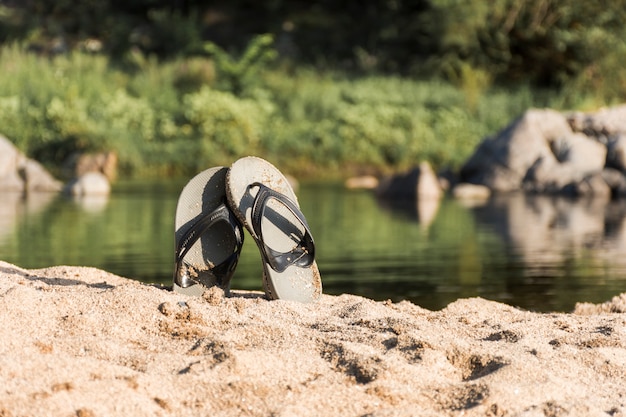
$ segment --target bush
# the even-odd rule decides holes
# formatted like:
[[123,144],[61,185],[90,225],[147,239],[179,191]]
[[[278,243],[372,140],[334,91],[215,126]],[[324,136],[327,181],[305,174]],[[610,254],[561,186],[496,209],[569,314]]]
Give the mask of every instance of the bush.
[[[299,161],[294,169],[306,167],[307,172],[311,170],[311,163],[336,169],[358,165],[376,171],[405,169],[426,159],[438,167],[458,168],[471,153],[480,140],[490,133],[502,127],[524,110],[523,106],[532,104],[531,95],[525,96],[527,90],[507,94],[489,89],[477,96],[474,108],[468,107],[466,93],[450,84],[435,81],[417,82],[395,77],[368,77],[351,80],[330,75],[324,77],[304,70],[286,78],[273,74],[268,77],[268,86],[274,93],[279,112],[268,130],[264,145],[274,158]],[[308,155],[309,164],[303,164],[297,155]]]
[[198,133],[198,137],[202,142],[201,150],[203,159],[210,163],[214,163],[230,159],[248,153],[256,153],[268,117],[271,112],[267,107],[256,101],[249,99],[241,99],[228,92],[223,92],[204,87],[197,93],[186,95],[183,102],[186,117],[191,127]]

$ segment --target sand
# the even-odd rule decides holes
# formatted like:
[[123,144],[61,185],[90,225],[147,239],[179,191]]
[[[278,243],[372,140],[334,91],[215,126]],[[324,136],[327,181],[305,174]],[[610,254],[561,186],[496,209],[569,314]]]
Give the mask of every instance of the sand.
[[266,300],[256,292],[234,291],[229,299],[216,289],[205,292],[203,298],[192,298],[93,268],[60,266],[39,270],[26,270],[0,261],[0,416],[461,416],[626,416],[626,293],[600,305],[580,304],[572,314],[530,312],[478,298],[460,299],[440,311],[430,311],[410,303],[377,302],[353,295],[323,296],[318,304]]

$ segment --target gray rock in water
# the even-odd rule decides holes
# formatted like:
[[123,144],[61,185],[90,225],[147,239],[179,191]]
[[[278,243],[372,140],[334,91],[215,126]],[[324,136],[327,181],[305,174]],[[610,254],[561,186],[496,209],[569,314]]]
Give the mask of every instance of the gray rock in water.
[[438,198],[442,196],[443,192],[436,175],[428,163],[422,162],[419,166],[404,174],[397,174],[384,179],[379,184],[376,190],[377,195],[383,198],[413,200],[422,198]]
[[626,133],[619,133],[607,141],[607,150],[606,167],[616,169],[622,172],[626,172]]
[[61,182],[53,178],[41,164],[34,160],[30,159],[26,159],[20,169],[20,173],[23,179],[25,186],[27,192],[39,191],[54,191],[56,192],[61,190],[62,186]]
[[90,196],[97,196],[95,195],[105,196],[109,195],[111,190],[110,184],[106,176],[99,172],[88,172],[68,183],[66,187],[66,193],[75,197]]
[[605,168],[602,172],[602,177],[603,179],[609,187],[614,197],[626,197],[626,177],[623,173],[618,170],[611,168]]
[[520,190],[524,179],[527,175],[529,169],[540,160],[547,164],[552,164],[558,162],[550,146],[550,141],[564,136],[572,132],[565,117],[557,111],[532,109],[503,130],[493,138],[483,141],[462,168],[460,173],[462,181],[486,186],[494,191],[511,191]]
[[571,195],[592,195],[596,196],[623,195],[622,184],[615,177],[615,173],[611,173],[609,183],[604,169],[608,167],[626,173],[626,105],[589,114],[579,113],[563,114],[553,110],[531,109],[495,136],[482,142],[460,171],[461,181],[486,186],[496,193],[523,190],[535,193],[553,193]]
[[[571,194],[571,185],[580,183],[585,179],[596,174],[600,174],[604,167],[606,162],[607,148],[599,142],[582,134],[572,133],[552,141],[551,145],[555,158],[540,159],[528,170],[523,182],[523,188],[529,191],[537,192],[560,193]],[[564,189],[568,185],[568,190]]]
[[574,132],[581,132],[588,136],[592,136],[600,138],[606,138],[617,135],[621,133],[626,134],[626,105],[622,105],[610,108],[604,108],[592,113],[573,112],[567,116],[568,122]]
[[117,176],[117,172],[118,158],[116,153],[112,151],[106,151],[93,153],[75,152],[65,161],[63,168],[68,178],[77,178],[89,172],[101,172],[107,177],[109,181],[114,181]]
[[452,194],[455,198],[463,200],[485,200],[489,198],[491,194],[491,191],[488,187],[481,185],[465,183],[460,183],[455,186],[452,190]]
[[62,188],[62,183],[54,178],[42,165],[35,161],[26,157],[5,137],[0,134],[0,190],[4,191],[27,192],[59,192]]

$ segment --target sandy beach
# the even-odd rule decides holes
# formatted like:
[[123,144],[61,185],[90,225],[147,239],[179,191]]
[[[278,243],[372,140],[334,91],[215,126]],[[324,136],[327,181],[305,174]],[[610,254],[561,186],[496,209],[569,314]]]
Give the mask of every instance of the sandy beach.
[[574,313],[534,313],[479,298],[457,300],[440,311],[430,311],[410,303],[377,302],[353,295],[325,296],[316,304],[265,300],[260,293],[234,290],[228,299],[217,288],[206,292],[202,298],[192,298],[93,268],[60,266],[31,271],[0,261],[0,416],[435,416],[626,416],[626,292],[600,305],[578,304]]

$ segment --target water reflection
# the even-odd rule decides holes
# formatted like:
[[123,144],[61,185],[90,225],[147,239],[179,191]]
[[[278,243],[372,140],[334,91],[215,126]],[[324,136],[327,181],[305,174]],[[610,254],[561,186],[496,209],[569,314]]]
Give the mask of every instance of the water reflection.
[[10,238],[15,232],[20,221],[35,216],[45,210],[56,197],[56,193],[31,193],[27,195],[21,192],[10,192],[4,191],[1,193],[0,212],[0,244]]
[[[626,202],[608,202],[600,200],[572,200],[519,194],[495,197],[480,204],[469,204],[447,198],[414,202],[379,201],[368,191],[346,191],[342,186],[303,184],[299,192],[299,200],[316,240],[318,261],[323,278],[325,292],[335,294],[349,292],[377,299],[410,300],[429,309],[439,309],[460,297],[478,296],[540,311],[570,311],[576,301],[602,302],[626,290]],[[174,215],[177,197],[185,181],[174,183],[140,183],[118,186],[108,200],[78,201],[46,194],[28,196],[5,194],[0,201],[0,259],[28,268],[36,268],[59,264],[92,266],[144,281],[170,284],[172,275]],[[232,286],[238,289],[261,289],[261,266],[258,250],[252,239],[247,237]]]
[[351,214],[350,225],[341,229],[342,236],[333,236],[330,240],[342,243],[342,247],[353,249],[346,256],[325,252],[326,259],[321,260],[329,292],[355,292],[377,299],[410,300],[428,308],[438,309],[459,297],[480,296],[539,311],[567,311],[572,309],[576,301],[602,302],[626,290],[626,261],[624,257],[626,203],[592,199],[574,199],[520,194],[500,195],[482,202],[445,200],[400,201],[375,200],[380,211],[371,210],[367,200],[359,200]]
[[68,197],[78,206],[87,213],[96,214],[102,213],[105,209],[109,200],[109,195],[108,194],[104,195],[85,195]]
[[620,257],[624,254],[626,206],[624,201],[607,201],[597,198],[577,199],[519,194],[495,197],[487,205],[475,209],[476,219],[487,227],[491,228],[503,238],[514,250],[519,259],[527,265],[526,275],[541,273],[543,267],[567,262],[571,258],[587,257],[610,260],[622,264]]
[[388,210],[398,215],[404,216],[409,219],[416,221],[422,228],[427,229],[432,224],[436,217],[441,203],[441,198],[432,197],[420,198],[415,201],[376,199],[381,208]]

